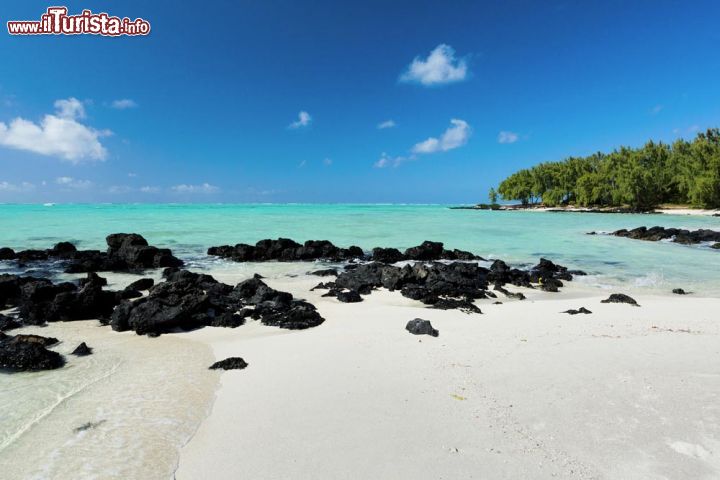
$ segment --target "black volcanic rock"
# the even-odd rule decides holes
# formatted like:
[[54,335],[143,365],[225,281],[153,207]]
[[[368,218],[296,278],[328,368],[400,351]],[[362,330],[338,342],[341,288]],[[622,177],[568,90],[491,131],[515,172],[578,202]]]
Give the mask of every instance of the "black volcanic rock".
[[328,269],[323,269],[310,272],[309,273],[309,274],[319,276],[335,276],[339,275],[337,269],[330,268]]
[[116,292],[116,298],[120,300],[124,300],[143,297],[143,295],[141,291],[127,287],[120,291]]
[[541,290],[549,292],[558,292],[559,288],[563,286],[563,283],[559,280],[555,278],[541,278],[540,285]]
[[409,248],[404,253],[405,257],[411,260],[437,260],[442,257],[443,249],[443,243],[440,242],[424,241],[421,245]]
[[[434,308],[455,308],[469,312],[480,313],[480,309],[472,302],[477,299],[497,297],[487,289],[490,282],[494,283],[496,289],[510,297],[521,299],[525,298],[522,293],[511,293],[502,286],[509,283],[518,286],[534,288],[532,282],[536,282],[542,290],[557,292],[563,285],[561,279],[572,280],[572,275],[566,267],[554,263],[546,259],[541,259],[540,263],[527,272],[509,267],[504,261],[496,260],[489,270],[473,262],[456,261],[451,263],[424,261],[407,264],[402,267],[378,262],[359,264],[355,268],[341,272],[334,282],[324,284],[315,288],[328,288],[329,292],[324,296],[336,296],[344,289],[367,293],[376,288],[385,288],[389,290],[400,290],[402,295],[419,301]],[[427,245],[420,250],[425,252],[438,249],[436,245]],[[416,252],[412,255],[425,256],[420,252]]]
[[0,331],[6,331],[18,328],[23,326],[13,318],[3,314],[0,314]]
[[363,301],[362,297],[360,295],[356,290],[350,290],[345,292],[340,292],[335,296],[340,302],[347,303],[355,303]]
[[[318,260],[349,261],[366,258],[362,249],[356,246],[352,246],[346,249],[337,247],[327,240],[309,240],[302,245],[290,239],[285,238],[260,240],[254,246],[246,244],[226,245],[210,247],[207,252],[210,255],[217,256],[239,262],[260,261],[305,261]],[[404,260],[429,261],[444,260],[458,260],[467,261],[483,259],[467,251],[457,250],[445,250],[442,243],[438,242],[425,241],[420,245],[407,249],[404,254],[394,248],[375,248],[372,252],[371,259],[376,262],[383,263],[394,263]]]
[[441,259],[446,260],[471,261],[474,260],[484,260],[483,258],[474,254],[470,252],[456,249],[451,250],[443,250],[441,257]]
[[524,294],[520,292],[511,292],[501,286],[497,284],[494,286],[494,290],[504,294],[506,297],[510,298],[514,298],[518,300],[525,300],[526,298]]
[[133,330],[140,334],[157,334],[171,332],[177,329],[188,330],[210,325],[217,326],[236,327],[243,324],[246,317],[258,318],[263,324],[290,329],[303,329],[320,325],[324,320],[312,304],[294,299],[290,293],[277,291],[269,287],[257,276],[240,283],[234,287],[216,281],[213,277],[184,270],[169,269],[165,272],[168,280],[152,287],[147,296],[133,301],[124,301],[115,309],[110,318],[110,324],[115,331]]
[[20,265],[26,265],[31,263],[52,260],[60,260],[64,262],[67,273],[81,273],[103,271],[134,271],[152,268],[171,267],[179,267],[184,263],[173,255],[169,249],[162,249],[149,245],[141,235],[119,233],[109,235],[106,239],[109,248],[105,253],[98,250],[78,250],[71,242],[61,242],[46,250],[26,250],[15,252],[8,248],[0,249],[0,259],[16,259]]
[[246,320],[244,316],[239,314],[228,311],[219,315],[215,316],[210,325],[215,327],[236,328],[245,324]]
[[571,315],[584,314],[591,314],[592,312],[584,307],[580,307],[579,309],[570,309],[560,313],[566,313]]
[[209,367],[209,369],[220,369],[224,370],[243,369],[249,365],[240,357],[229,357],[229,358],[216,362]]
[[385,248],[377,247],[372,250],[372,260],[376,262],[391,264],[407,259],[402,253],[398,249],[392,248]]
[[18,334],[13,337],[15,342],[19,342],[39,344],[45,347],[56,345],[60,341],[56,338],[52,337],[46,337],[38,335],[32,334]]
[[676,288],[672,290],[673,295],[674,294],[682,295],[686,295],[689,293],[683,290],[685,289],[680,288]]
[[19,306],[19,315],[26,323],[40,325],[46,322],[97,319],[108,318],[119,301],[115,292],[104,291],[102,287],[104,278],[91,276],[79,290],[73,283],[67,283],[53,284],[46,280],[33,280],[22,285]]
[[624,303],[629,304],[635,306],[639,306],[639,304],[631,297],[625,294],[614,293],[610,295],[608,299],[602,300],[601,303]]
[[99,276],[94,272],[88,272],[86,278],[79,280],[79,286],[83,286],[89,283],[94,283],[101,286],[107,286],[107,279]]
[[364,252],[358,247],[340,248],[325,240],[308,240],[302,245],[290,239],[285,238],[260,240],[254,245],[242,244],[211,247],[207,250],[208,255],[217,256],[239,262],[259,261],[309,261],[322,259],[336,261],[347,260],[364,257]]
[[47,251],[48,255],[52,257],[59,258],[72,258],[77,251],[77,248],[72,243],[68,242],[59,242],[52,248]]
[[431,308],[445,310],[456,309],[468,313],[473,313],[480,314],[483,312],[468,298],[459,299],[455,298],[441,298],[432,304]]
[[417,318],[408,322],[406,326],[406,330],[411,333],[415,335],[428,335],[438,337],[439,331],[433,328],[430,321]]
[[684,229],[672,228],[666,228],[658,226],[648,228],[643,226],[630,230],[623,229],[613,232],[612,235],[616,236],[648,241],[670,240],[676,243],[684,244],[688,245],[706,242],[720,242],[720,232],[714,230],[702,229],[692,231]]
[[52,344],[42,337],[31,335],[18,335],[16,336],[6,336],[0,340],[0,369],[15,371],[31,371],[55,369],[64,366],[64,358],[58,353],[47,349],[46,345]]
[[141,291],[148,290],[155,285],[154,279],[150,278],[142,278],[129,284],[126,288],[126,290],[130,289],[131,290],[137,290]]
[[94,352],[92,352],[92,348],[88,346],[85,342],[83,342],[77,346],[73,351],[71,354],[73,355],[80,356],[85,356],[90,355]]

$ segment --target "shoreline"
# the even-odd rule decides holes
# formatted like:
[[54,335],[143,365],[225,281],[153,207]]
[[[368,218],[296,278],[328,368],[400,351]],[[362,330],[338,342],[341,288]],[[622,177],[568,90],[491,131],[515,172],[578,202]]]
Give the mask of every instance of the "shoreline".
[[556,207],[535,206],[505,205],[489,206],[491,205],[479,204],[481,205],[459,206],[448,207],[451,209],[458,210],[474,210],[540,212],[563,213],[593,213],[616,214],[638,214],[651,215],[655,214],[676,215],[703,216],[720,216],[720,209],[706,209],[683,207],[674,208],[664,207],[656,208],[651,211],[633,211],[620,207],[603,207],[599,208],[589,207],[560,206]]
[[[346,305],[305,292],[327,320],[320,328],[294,333],[274,331],[252,324],[233,331],[209,328],[183,334],[211,346],[217,359],[241,355],[249,364],[247,370],[223,373],[212,411],[181,451],[175,479],[211,478],[400,478],[465,478],[472,472],[493,478],[618,478],[689,475],[699,479],[720,472],[720,462],[714,438],[720,437],[720,426],[704,419],[720,394],[720,378],[707,368],[719,354],[713,346],[720,331],[710,312],[720,307],[720,299],[637,294],[638,306],[600,304],[607,291],[572,285],[562,295],[515,288],[529,296],[525,301],[503,300],[503,306],[479,300],[483,315],[427,309],[394,293],[379,290],[360,304]],[[440,332],[439,338],[411,336],[403,328],[406,321],[416,317],[429,319]],[[270,279],[270,286],[301,295],[313,279]],[[559,312],[584,305],[594,313],[570,316]]]

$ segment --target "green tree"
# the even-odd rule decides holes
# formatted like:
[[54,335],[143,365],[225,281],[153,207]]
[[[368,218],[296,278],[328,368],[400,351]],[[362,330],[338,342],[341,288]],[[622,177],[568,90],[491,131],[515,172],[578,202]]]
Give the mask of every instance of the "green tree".
[[525,205],[541,201],[548,206],[575,204],[585,206],[626,206],[639,210],[646,210],[663,203],[687,203],[697,207],[715,208],[720,207],[720,129],[710,129],[699,134],[692,141],[678,140],[671,145],[651,141],[638,148],[622,147],[608,154],[598,153],[585,157],[572,157],[560,162],[547,162],[513,173],[499,184],[497,192],[506,200],[516,200]]
[[496,191],[492,186],[489,191],[488,197],[491,204],[492,205],[493,205],[497,204],[498,196],[497,192]]

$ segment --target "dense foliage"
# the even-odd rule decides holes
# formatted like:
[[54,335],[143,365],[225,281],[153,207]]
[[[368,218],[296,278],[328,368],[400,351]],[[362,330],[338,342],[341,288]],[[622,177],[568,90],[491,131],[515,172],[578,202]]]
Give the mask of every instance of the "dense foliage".
[[720,129],[709,129],[691,141],[677,140],[672,145],[650,142],[640,148],[629,148],[623,147],[608,154],[598,153],[583,158],[571,157],[563,161],[543,163],[531,168],[518,171],[501,182],[497,190],[504,200],[517,200],[527,205],[541,202],[548,206],[568,205],[587,206],[626,206],[633,209],[642,210],[666,203],[685,204],[707,208],[720,208]]

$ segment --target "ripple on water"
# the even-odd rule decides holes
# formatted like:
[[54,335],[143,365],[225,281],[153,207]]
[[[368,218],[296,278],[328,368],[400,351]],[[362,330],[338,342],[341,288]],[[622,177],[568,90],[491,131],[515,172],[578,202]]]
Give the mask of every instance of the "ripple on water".
[[[92,321],[53,323],[45,328],[26,328],[22,330],[60,338],[62,342],[55,350],[66,355],[67,365],[60,370],[6,375],[0,377],[3,387],[0,391],[0,459],[3,480],[96,478],[101,479],[170,478],[176,466],[178,450],[190,437],[209,410],[219,375],[206,369],[215,360],[209,348],[197,342],[171,335],[166,335],[153,339],[129,333],[117,333]],[[75,357],[68,355],[83,340],[95,349],[90,357]]]

